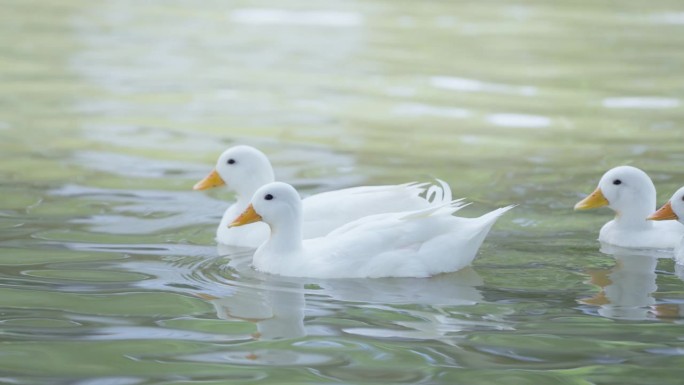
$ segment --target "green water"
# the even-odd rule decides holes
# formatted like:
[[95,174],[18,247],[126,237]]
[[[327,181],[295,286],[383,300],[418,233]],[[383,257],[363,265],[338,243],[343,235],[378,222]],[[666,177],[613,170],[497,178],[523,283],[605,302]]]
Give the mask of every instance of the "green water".
[[[480,1],[253,1],[5,0],[0,19],[0,382],[15,384],[201,384],[306,383],[541,384],[680,384],[684,371],[684,275],[669,257],[613,256],[599,251],[598,228],[611,217],[607,210],[573,213],[572,205],[592,190],[601,174],[610,167],[628,163],[646,170],[656,182],[660,204],[684,183],[684,71],[684,5],[679,1]],[[335,188],[442,178],[451,184],[455,193],[475,203],[462,213],[471,217],[506,204],[520,204],[497,223],[471,269],[430,279],[337,280],[290,280],[251,271],[248,250],[216,250],[213,231],[231,195],[223,191],[195,192],[190,187],[210,170],[220,151],[238,142],[258,146],[272,158],[278,178],[295,184],[304,195]]]

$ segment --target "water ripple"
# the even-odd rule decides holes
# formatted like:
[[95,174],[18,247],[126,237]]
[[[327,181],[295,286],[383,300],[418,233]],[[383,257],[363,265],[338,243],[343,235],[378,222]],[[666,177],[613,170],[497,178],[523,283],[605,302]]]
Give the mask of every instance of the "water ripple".
[[535,128],[541,128],[551,126],[551,119],[547,117],[543,116],[525,114],[509,113],[500,113],[498,114],[493,114],[487,117],[487,121],[497,126],[508,127]]
[[176,357],[182,361],[205,362],[246,365],[251,366],[286,366],[290,367],[303,366],[338,366],[348,364],[348,360],[341,356],[333,354],[313,353],[302,352],[289,349],[277,349],[242,350],[236,349],[236,350],[189,355]]
[[430,83],[433,87],[464,92],[484,92],[506,94],[512,94],[524,96],[533,96],[537,94],[537,90],[536,87],[528,86],[514,86],[505,84],[486,82],[480,80],[457,77],[443,76],[438,76],[430,78]]
[[435,106],[417,103],[405,103],[397,106],[393,109],[394,114],[416,117],[433,116],[457,119],[467,118],[473,114],[468,110],[460,108],[446,107]]
[[651,21],[657,24],[683,25],[684,25],[684,12],[667,12],[669,13],[656,14],[651,16]]
[[364,21],[360,13],[326,10],[312,10],[300,11],[280,9],[260,8],[246,8],[232,11],[229,17],[232,22],[244,24],[263,25],[285,25],[308,26],[333,27],[355,27],[360,25]]
[[679,107],[681,103],[679,99],[663,97],[610,97],[612,98],[607,98],[602,101],[602,105],[606,108],[615,109],[667,109]]

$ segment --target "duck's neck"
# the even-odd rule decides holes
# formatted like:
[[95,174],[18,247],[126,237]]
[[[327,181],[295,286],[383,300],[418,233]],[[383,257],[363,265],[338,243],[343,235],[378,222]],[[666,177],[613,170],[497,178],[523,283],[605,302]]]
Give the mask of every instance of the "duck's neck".
[[265,220],[271,229],[271,234],[267,242],[262,245],[254,256],[255,258],[255,264],[258,268],[260,263],[273,262],[273,259],[278,259],[278,265],[287,265],[287,257],[295,257],[302,254],[302,216],[301,203],[285,211],[281,211],[276,219],[270,220]]
[[655,193],[653,196],[649,196],[641,197],[632,201],[632,203],[626,207],[614,210],[616,211],[615,223],[622,228],[637,229],[645,229],[653,227],[654,223],[646,219],[650,215],[655,211],[656,205]]
[[297,218],[289,223],[271,224],[271,233],[267,246],[272,253],[283,254],[298,253],[302,248],[302,225],[301,216],[297,216]]

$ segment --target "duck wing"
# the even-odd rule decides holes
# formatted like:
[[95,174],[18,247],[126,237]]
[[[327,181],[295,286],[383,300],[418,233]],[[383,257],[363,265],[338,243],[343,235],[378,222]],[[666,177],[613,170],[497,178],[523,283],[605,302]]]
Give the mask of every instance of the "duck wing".
[[451,190],[445,182],[438,180],[438,184],[424,183],[413,183],[398,185],[372,186],[365,186],[327,192],[311,196],[303,200],[303,238],[308,239],[326,235],[333,230],[349,222],[371,215],[394,212],[403,212],[433,207],[443,206],[451,201]]
[[459,200],[448,205],[410,212],[383,214],[365,218],[345,225],[325,237],[309,240],[304,243],[310,263],[305,273],[325,278],[408,277],[425,277],[444,272],[457,270],[471,263],[487,233],[496,220],[513,206],[495,210],[478,218],[463,218],[451,216],[454,212],[465,206]]

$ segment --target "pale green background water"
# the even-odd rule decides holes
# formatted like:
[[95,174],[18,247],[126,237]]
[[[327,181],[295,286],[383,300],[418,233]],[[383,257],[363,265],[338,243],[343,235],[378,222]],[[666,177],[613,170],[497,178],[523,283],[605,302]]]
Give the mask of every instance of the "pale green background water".
[[[250,384],[254,383],[597,384],[679,384],[684,374],[684,276],[669,258],[614,256],[601,253],[595,236],[610,212],[573,213],[572,205],[592,189],[606,168],[628,163],[646,170],[656,182],[660,204],[684,182],[684,5],[679,1],[331,1],[165,1],[5,0],[0,15],[0,382],[22,384]],[[471,269],[430,279],[326,281],[280,279],[251,271],[248,252],[219,253],[213,242],[214,229],[230,195],[221,191],[193,192],[190,186],[209,171],[220,151],[237,142],[257,145],[271,157],[279,178],[295,184],[304,195],[333,188],[442,178],[475,204],[462,212],[474,216],[504,204],[520,204],[496,225]]]

